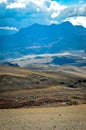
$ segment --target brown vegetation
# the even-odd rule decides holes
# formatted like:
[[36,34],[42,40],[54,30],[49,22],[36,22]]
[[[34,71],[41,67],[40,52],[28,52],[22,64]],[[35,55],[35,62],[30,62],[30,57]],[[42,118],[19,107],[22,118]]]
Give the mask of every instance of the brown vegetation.
[[80,75],[76,76],[72,74],[69,75],[69,74],[61,72],[40,72],[32,71],[25,69],[14,67],[4,66],[0,66],[0,71],[1,69],[0,76],[0,108],[11,108],[30,107],[34,107],[34,106],[38,107],[43,106],[41,107],[48,106],[61,106],[74,105],[86,103],[86,80],[85,76],[83,77],[81,76],[80,78]]

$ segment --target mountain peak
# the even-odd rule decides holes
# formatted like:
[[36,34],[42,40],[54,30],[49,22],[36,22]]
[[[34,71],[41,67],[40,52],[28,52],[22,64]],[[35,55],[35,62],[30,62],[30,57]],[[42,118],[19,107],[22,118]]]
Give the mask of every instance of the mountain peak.
[[68,21],[64,21],[66,22],[61,23],[61,25],[68,26],[72,26],[74,25],[70,22]]
[[31,26],[39,26],[41,24],[35,23]]

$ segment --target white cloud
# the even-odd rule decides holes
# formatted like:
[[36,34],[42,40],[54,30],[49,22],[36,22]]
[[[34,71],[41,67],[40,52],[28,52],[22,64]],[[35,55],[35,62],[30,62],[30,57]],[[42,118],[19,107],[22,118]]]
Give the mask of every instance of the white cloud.
[[61,5],[55,1],[50,1],[50,7],[48,9],[49,12],[51,12],[51,18],[53,18],[57,17],[60,13],[60,12],[66,8],[67,8],[67,6]]
[[0,0],[0,3],[6,3],[8,1],[6,0]]
[[22,3],[25,3],[26,5],[30,3],[32,3],[40,7],[46,5],[44,4],[51,1],[52,0],[16,0],[17,4],[18,2],[19,1]]
[[59,12],[54,12],[51,14],[51,18],[56,18],[59,14]]
[[[23,14],[25,15],[22,17],[25,17],[29,19],[29,16],[32,16],[30,17],[34,20],[33,21],[40,23],[42,23],[42,25],[44,20],[44,24],[49,24],[53,22],[54,23],[56,23],[56,21],[54,22],[53,18],[54,20],[60,13],[60,12],[66,8],[68,7],[66,6],[58,3],[58,2],[50,0],[19,0],[21,1],[17,0],[13,3],[8,3],[6,7],[7,9],[22,8],[20,9],[24,8]],[[29,13],[30,15],[28,15]],[[41,22],[38,22],[39,21]]]
[[6,7],[6,8],[10,9],[17,8],[23,8],[28,7],[29,8],[30,6],[30,10],[32,8],[33,10],[33,6],[38,12],[40,11],[45,12],[52,15],[50,16],[53,17],[55,16],[56,17],[60,12],[61,11],[67,7],[67,6],[62,5],[56,2],[57,1],[45,0],[15,0],[15,2],[8,3]]
[[56,20],[51,20],[49,24],[58,24],[60,23]]
[[[84,0],[79,0],[79,3],[75,5],[65,5],[61,3],[63,2],[59,2],[55,0],[0,0],[0,4],[1,3],[5,2],[4,10],[4,12],[2,8],[2,10],[1,18],[3,17],[2,26],[7,25],[7,24],[10,25],[10,20],[13,25],[11,26],[15,26],[15,25],[20,28],[25,27],[34,23],[45,24],[58,23],[62,22],[67,19],[74,24],[80,24],[86,27],[86,9],[86,3],[84,3]],[[22,11],[21,13],[21,9],[23,9]],[[6,6],[6,10],[5,8]],[[5,21],[4,19],[5,17]]]
[[83,5],[83,6],[79,8],[79,14],[81,15],[85,15],[86,17],[86,4]]
[[41,1],[37,0],[31,0],[29,1],[37,5],[37,6],[41,6],[40,7],[44,5],[44,0],[39,0]]
[[7,5],[6,8],[7,9],[20,8],[25,8],[26,7],[24,3],[11,3]]
[[68,7],[64,5],[62,5],[60,4],[55,1],[50,1],[50,6],[48,10],[51,11],[49,10],[60,11],[64,9]]
[[[52,19],[55,19],[60,13],[60,12],[66,8],[67,8],[67,6],[60,4],[54,0],[53,1],[51,0],[13,0],[12,2],[8,1],[6,4],[6,9],[11,9],[9,10],[16,9],[14,10],[19,9],[25,9],[22,11],[24,12],[20,14],[19,10],[17,10],[17,14],[18,14],[17,17],[25,18],[24,17],[25,17],[29,19],[29,15],[32,19],[31,20],[36,22],[38,21],[42,21],[42,23],[42,25],[44,20],[44,24],[50,24],[52,20],[53,22],[54,20]],[[22,15],[23,13],[25,15],[23,17]],[[41,22],[37,22],[40,23],[41,23]],[[21,15],[21,16],[19,16],[19,15]],[[38,17],[39,15],[39,19]],[[43,22],[42,20],[43,18]],[[23,19],[22,21],[24,21]]]
[[51,1],[49,0],[15,0],[15,2],[11,2],[10,4],[9,1],[6,7],[7,8],[11,9],[14,8],[25,8],[25,7],[30,5],[33,4],[38,7],[44,7],[46,1]]
[[80,5],[73,5],[69,6],[60,12],[60,14],[54,19],[57,20],[58,22],[69,21],[74,25],[81,25],[86,28],[86,4],[80,4],[82,5],[78,4]]
[[86,17],[80,16],[76,16],[78,17],[72,17],[65,20],[65,21],[69,21],[74,25],[81,25],[86,28]]
[[0,27],[1,30],[8,30],[15,31],[19,31],[16,27],[12,27],[7,26],[3,27]]
[[80,16],[86,16],[86,4],[85,4],[80,5],[82,6],[78,5],[71,6],[65,9],[63,13],[62,11],[62,15],[65,17],[69,17]]

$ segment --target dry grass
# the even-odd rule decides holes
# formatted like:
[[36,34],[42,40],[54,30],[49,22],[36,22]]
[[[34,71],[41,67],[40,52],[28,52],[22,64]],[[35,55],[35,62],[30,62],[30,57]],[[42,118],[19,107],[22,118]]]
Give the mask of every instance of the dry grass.
[[[27,69],[15,67],[9,66],[1,66],[0,64],[0,75],[7,75],[19,77],[26,77],[32,74],[35,74],[43,76],[57,78],[55,77],[60,77],[60,73],[59,75],[55,74],[52,74],[43,72],[31,71]],[[62,76],[62,75],[61,74],[61,76]]]
[[0,75],[9,75],[21,77],[26,77],[31,74],[32,74],[32,71],[25,69],[16,67],[8,66],[1,66],[0,64]]
[[[0,93],[0,99],[4,99],[5,102],[1,101],[1,104],[7,104],[7,101],[8,103],[8,104],[10,103],[10,107],[6,107],[7,105],[4,107],[1,108],[21,107],[34,107],[32,106],[42,107],[47,106],[45,107],[56,106],[64,106],[76,104],[81,104],[86,103],[85,96],[86,98],[85,94],[86,96],[86,90],[78,88],[69,88],[65,86],[60,86],[56,85],[58,86],[53,86],[46,88],[37,89],[25,90],[8,91],[7,91]],[[14,107],[13,105],[12,107],[12,103],[15,103]],[[8,101],[10,101],[9,103]]]
[[[0,80],[0,108],[8,108],[23,107],[42,106],[60,106],[77,104],[81,104],[86,103],[86,78],[80,78],[74,75],[74,76],[70,74],[70,75],[65,72],[65,74],[59,71],[60,72],[54,72],[56,71],[50,72],[38,72],[25,69],[21,68],[5,66],[0,66],[0,75],[1,73]],[[80,71],[81,72],[81,70],[74,68],[74,70],[76,69],[76,71]],[[68,70],[71,68],[67,68]],[[85,73],[85,70],[84,71]],[[82,72],[83,73],[83,70]]]

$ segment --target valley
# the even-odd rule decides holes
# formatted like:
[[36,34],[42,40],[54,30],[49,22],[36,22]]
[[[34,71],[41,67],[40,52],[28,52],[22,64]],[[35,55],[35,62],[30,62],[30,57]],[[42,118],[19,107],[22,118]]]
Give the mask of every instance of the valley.
[[43,25],[38,24],[34,24],[25,28],[22,28],[15,33],[10,35],[1,35],[0,38],[0,118],[0,130],[58,130],[85,130],[86,126],[86,84],[86,28],[80,26],[76,26],[71,23],[67,21],[59,24]]
[[49,0],[0,0],[0,130],[86,130],[86,0]]

